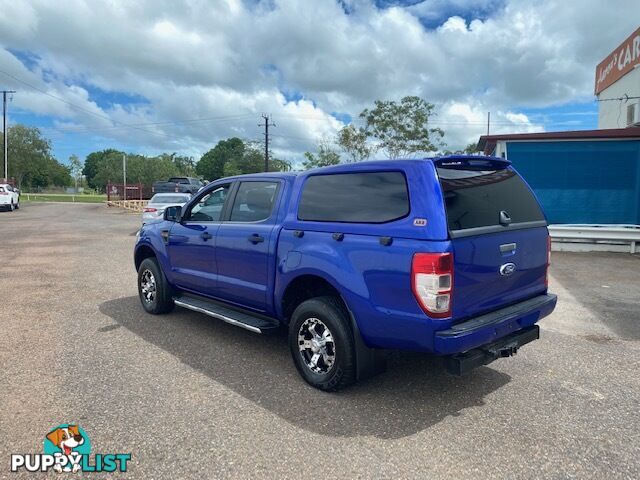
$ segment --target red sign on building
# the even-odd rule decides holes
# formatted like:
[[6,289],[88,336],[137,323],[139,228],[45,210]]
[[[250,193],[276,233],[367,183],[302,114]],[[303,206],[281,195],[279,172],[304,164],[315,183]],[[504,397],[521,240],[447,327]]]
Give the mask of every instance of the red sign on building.
[[640,28],[634,32],[596,67],[595,90],[595,94],[597,95],[632,70],[635,66],[640,65]]

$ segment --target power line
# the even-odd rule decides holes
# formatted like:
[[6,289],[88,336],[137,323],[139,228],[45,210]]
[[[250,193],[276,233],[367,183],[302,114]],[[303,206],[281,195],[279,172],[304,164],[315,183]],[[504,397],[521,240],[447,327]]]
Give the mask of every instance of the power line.
[[62,128],[48,127],[49,130],[53,130],[58,133],[63,134],[78,134],[117,130],[125,128],[145,126],[166,126],[188,124],[203,122],[212,122],[250,118],[254,116],[254,114],[236,114],[238,115],[218,116],[220,117],[199,118],[161,122],[155,122],[121,125],[117,126],[93,128],[83,128],[79,129],[67,128],[69,129]]
[[46,91],[7,72],[0,70],[1,73],[43,94],[62,102],[87,114],[100,118],[105,119],[113,123],[122,125],[124,127],[130,127],[144,132],[171,137],[172,136],[163,132],[152,131],[129,125],[114,120],[110,117],[94,112],[83,107],[52,94]]
[[269,171],[269,126],[276,126],[276,124],[270,121],[270,115],[265,114],[263,113],[260,117],[264,120],[264,124],[258,124],[259,127],[265,127],[265,134],[264,132],[265,139],[265,153],[264,158],[265,164],[264,171],[267,172]]

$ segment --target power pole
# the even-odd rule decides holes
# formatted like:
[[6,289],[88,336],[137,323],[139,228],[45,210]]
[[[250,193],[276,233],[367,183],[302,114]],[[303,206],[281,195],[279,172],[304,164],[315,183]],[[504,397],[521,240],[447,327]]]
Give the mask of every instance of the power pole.
[[8,183],[8,155],[7,132],[7,94],[15,93],[16,91],[4,90],[2,91],[3,97],[3,133],[4,155],[4,178]]
[[490,133],[490,112],[487,112],[487,135],[491,134]]
[[275,123],[270,122],[270,116],[266,114],[262,114],[261,117],[264,121],[264,124],[258,124],[259,127],[265,127],[265,134],[264,132],[265,139],[265,153],[264,157],[265,163],[264,171],[267,172],[269,171],[269,126],[276,126]]
[[127,201],[127,194],[126,167],[126,155],[124,152],[122,156],[123,166],[123,200]]

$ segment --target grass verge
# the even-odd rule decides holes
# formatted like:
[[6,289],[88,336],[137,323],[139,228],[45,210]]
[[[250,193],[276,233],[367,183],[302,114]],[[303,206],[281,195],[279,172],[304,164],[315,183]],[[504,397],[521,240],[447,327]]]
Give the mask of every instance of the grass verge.
[[20,202],[58,202],[81,203],[99,203],[107,201],[107,195],[90,195],[80,194],[76,195],[72,194],[45,194],[21,193],[20,198]]

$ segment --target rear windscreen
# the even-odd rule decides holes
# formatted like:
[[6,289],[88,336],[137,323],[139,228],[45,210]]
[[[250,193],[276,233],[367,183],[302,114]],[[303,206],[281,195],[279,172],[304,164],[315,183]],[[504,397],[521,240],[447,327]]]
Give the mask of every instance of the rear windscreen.
[[512,169],[490,170],[477,170],[439,167],[437,170],[444,197],[449,230],[459,230],[482,227],[500,226],[501,211],[504,211],[511,220],[511,224],[546,220],[537,201],[523,180]]

